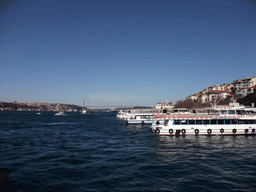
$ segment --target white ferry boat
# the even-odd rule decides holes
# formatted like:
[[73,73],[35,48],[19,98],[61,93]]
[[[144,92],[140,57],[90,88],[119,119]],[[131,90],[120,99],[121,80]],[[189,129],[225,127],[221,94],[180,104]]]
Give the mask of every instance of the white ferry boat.
[[170,113],[168,114],[154,113],[154,117],[152,121],[152,131],[157,135],[179,136],[180,135],[251,135],[255,134],[256,126],[256,112],[251,108],[247,108],[235,102],[225,106],[216,106],[209,108],[204,108],[191,110],[189,113]]

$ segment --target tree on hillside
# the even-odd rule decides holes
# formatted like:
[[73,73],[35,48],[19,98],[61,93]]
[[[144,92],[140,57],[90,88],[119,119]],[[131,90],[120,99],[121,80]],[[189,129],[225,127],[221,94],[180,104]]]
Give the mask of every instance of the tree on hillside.
[[186,108],[190,109],[195,108],[199,108],[209,106],[209,103],[203,103],[199,100],[192,101],[194,100],[190,99],[186,98],[188,99],[182,100],[178,100],[175,105],[175,108]]
[[238,103],[245,105],[250,105],[251,107],[252,103],[255,103],[256,105],[256,95],[255,88],[253,92],[254,93],[249,94],[242,98],[237,100]]
[[217,104],[218,105],[229,105],[229,104],[231,101],[232,96],[228,96],[224,99],[220,100]]
[[236,95],[236,91],[237,89],[233,87],[231,87],[231,96],[235,97],[234,96]]

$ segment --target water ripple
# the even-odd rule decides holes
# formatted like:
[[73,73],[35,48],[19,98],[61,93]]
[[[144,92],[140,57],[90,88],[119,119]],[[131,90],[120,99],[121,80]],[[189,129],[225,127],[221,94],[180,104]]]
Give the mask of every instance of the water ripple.
[[[21,192],[26,191],[256,191],[255,179],[256,175],[255,161],[256,157],[255,149],[256,137],[250,136],[225,137],[221,136],[209,137],[204,136],[158,137],[153,134],[148,125],[125,125],[123,121],[117,120],[113,113],[103,113],[83,115],[72,113],[63,117],[54,117],[54,113],[46,112],[40,117],[27,112],[1,112],[0,137],[1,158],[0,167],[0,172],[9,174],[13,188]],[[6,188],[2,183],[0,190]]]

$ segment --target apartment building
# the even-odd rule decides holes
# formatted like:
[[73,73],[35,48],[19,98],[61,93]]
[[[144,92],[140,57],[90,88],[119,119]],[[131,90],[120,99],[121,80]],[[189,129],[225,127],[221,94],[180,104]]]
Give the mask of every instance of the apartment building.
[[226,98],[226,97],[231,95],[231,91],[232,91],[233,84],[229,83],[231,84],[225,84],[219,85],[217,84],[209,87],[198,93],[193,94],[187,97],[188,98],[193,100],[194,101],[201,101],[203,103],[207,102],[211,102],[219,98]]
[[253,77],[240,79],[233,81],[233,83],[235,91],[236,94],[239,95],[245,96],[250,93],[253,93],[254,89],[256,86],[256,76]]
[[219,98],[226,98],[227,96],[231,96],[233,90],[235,90],[235,94],[245,96],[250,93],[253,93],[254,89],[255,87],[256,89],[256,76],[253,77],[240,79],[239,79],[232,82],[233,83],[219,85],[217,84],[209,87],[198,93],[193,94],[187,97],[188,98],[194,100],[194,101],[199,100],[203,102],[203,103],[207,102],[211,102],[214,101]]

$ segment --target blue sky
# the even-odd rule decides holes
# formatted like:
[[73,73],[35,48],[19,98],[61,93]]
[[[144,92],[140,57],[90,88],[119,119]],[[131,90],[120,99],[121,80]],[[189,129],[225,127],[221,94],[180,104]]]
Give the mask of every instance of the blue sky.
[[255,41],[256,33],[256,3],[252,0],[217,0],[213,1],[201,0],[89,0],[39,0],[9,0],[1,2],[0,13],[0,62],[0,101],[39,102],[65,103],[83,105],[84,98],[87,106],[105,106],[120,105],[124,106],[145,105],[153,106],[160,101],[176,101],[210,86],[216,84],[229,83],[236,79],[256,76],[256,45]]

